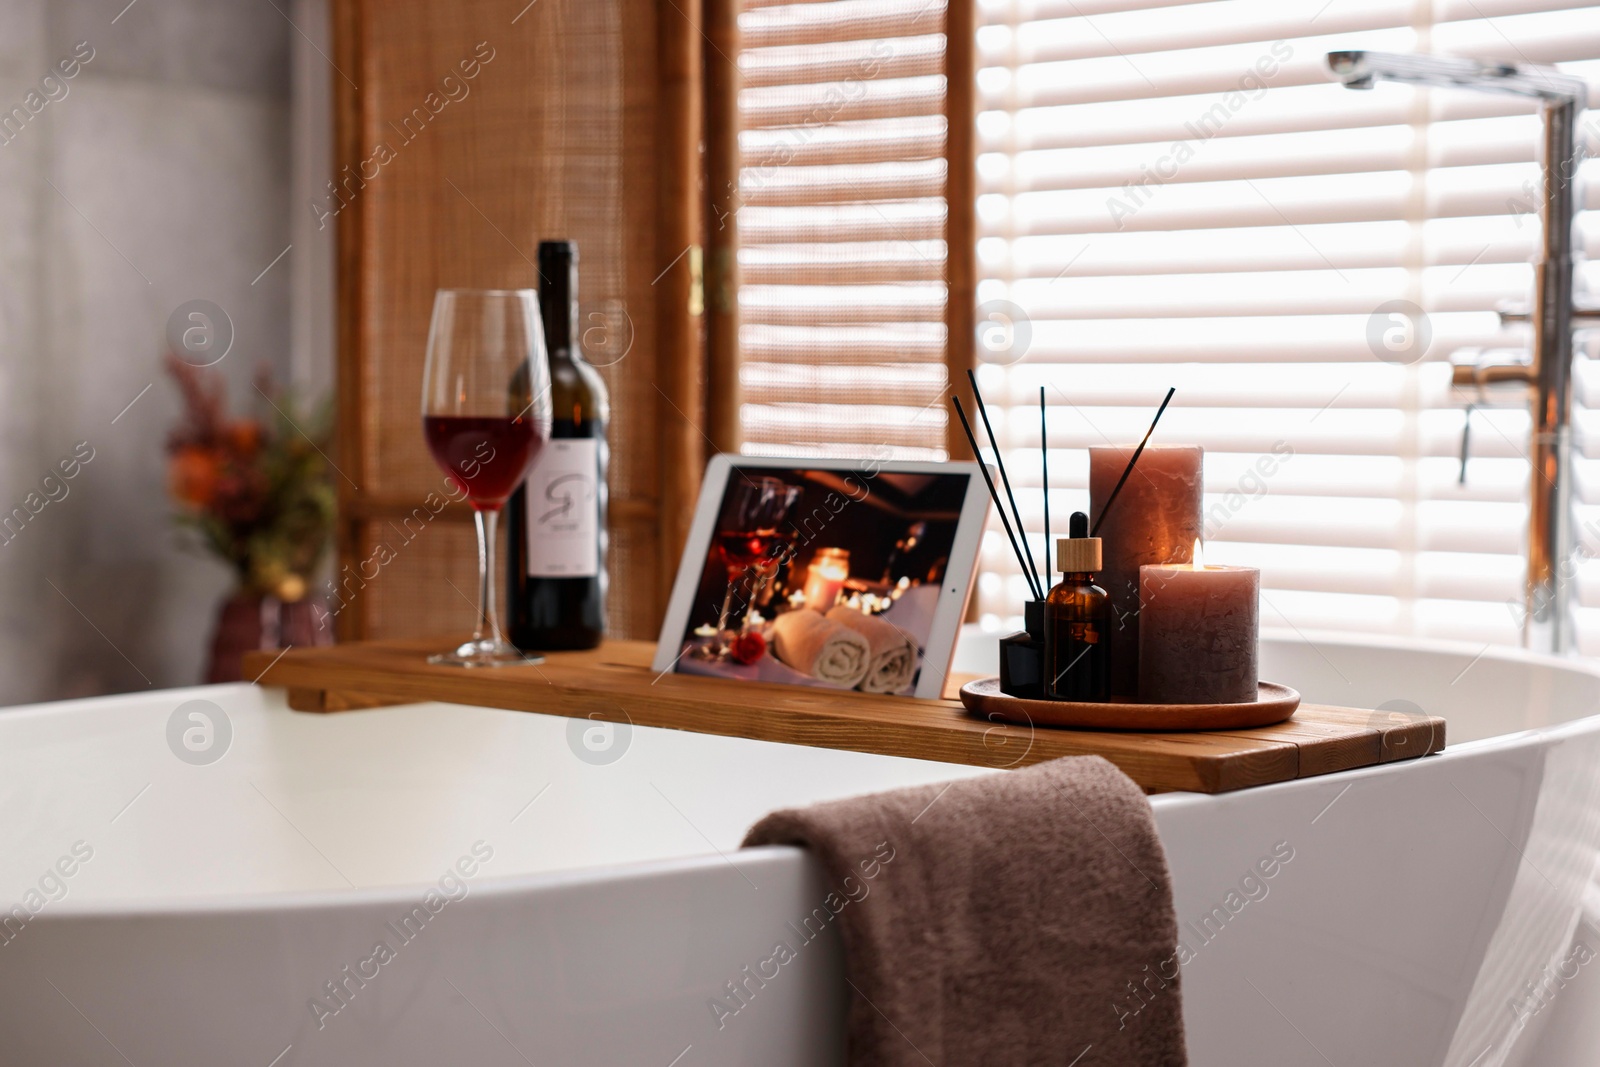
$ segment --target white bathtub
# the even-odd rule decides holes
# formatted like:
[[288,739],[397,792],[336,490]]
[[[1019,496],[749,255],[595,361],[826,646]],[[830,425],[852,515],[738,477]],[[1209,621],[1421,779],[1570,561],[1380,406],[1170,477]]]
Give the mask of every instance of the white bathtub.
[[[734,851],[746,825],[771,807],[992,771],[648,729],[605,740],[559,718],[435,704],[315,717],[286,711],[277,693],[230,685],[15,709],[0,713],[0,905],[23,906],[0,922],[0,1063],[21,1064],[312,1064],[822,1064],[838,1062],[845,985],[831,930],[763,985],[746,976],[826,892],[809,856],[792,848]],[[1264,674],[1299,687],[1309,700],[1373,707],[1405,699],[1450,720],[1450,749],[1425,760],[1212,797],[1178,793],[1154,798],[1189,951],[1183,982],[1192,1063],[1206,1065],[1584,1065],[1600,1061],[1600,983],[1585,962],[1599,947],[1600,891],[1593,888],[1600,829],[1600,717],[1600,670],[1458,647],[1385,642],[1381,648],[1320,636],[1314,643],[1267,641]],[[206,739],[178,707],[198,698],[224,709],[232,736]],[[1233,897],[1246,873],[1273,851],[1293,858]],[[1127,990],[1107,990],[1106,1033],[1135,1005]],[[993,654],[971,642],[962,651],[968,667]]]

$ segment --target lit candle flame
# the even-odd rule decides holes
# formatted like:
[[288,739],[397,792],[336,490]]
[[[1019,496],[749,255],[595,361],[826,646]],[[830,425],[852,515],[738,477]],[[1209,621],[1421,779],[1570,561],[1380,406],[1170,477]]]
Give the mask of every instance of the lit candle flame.
[[1202,544],[1201,540],[1197,538],[1194,543],[1192,562],[1195,569],[1205,569],[1203,554]]

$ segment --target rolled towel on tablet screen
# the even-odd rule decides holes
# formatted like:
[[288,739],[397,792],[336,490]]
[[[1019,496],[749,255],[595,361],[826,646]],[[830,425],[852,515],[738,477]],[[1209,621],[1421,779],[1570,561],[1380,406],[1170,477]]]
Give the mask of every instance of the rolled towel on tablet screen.
[[828,683],[848,688],[857,686],[867,674],[871,659],[871,647],[867,638],[852,628],[830,620],[815,610],[803,608],[782,613],[772,623],[773,647],[777,658],[789,667]]
[[869,645],[869,663],[867,671],[859,686],[862,691],[872,693],[896,693],[908,688],[915,674],[918,654],[917,645],[907,634],[883,617],[868,615],[844,605],[837,605],[827,613],[826,619],[850,628],[865,638]]

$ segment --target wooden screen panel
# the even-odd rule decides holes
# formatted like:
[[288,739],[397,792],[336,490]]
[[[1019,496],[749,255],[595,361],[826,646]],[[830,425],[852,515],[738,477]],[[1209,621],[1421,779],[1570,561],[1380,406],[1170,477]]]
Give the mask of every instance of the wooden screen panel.
[[374,575],[370,580],[355,580],[346,575],[345,611],[364,611],[366,618],[381,621],[386,636],[403,637],[437,636],[470,628],[474,617],[477,578],[475,536],[471,523],[436,521],[408,543],[388,520],[364,524],[360,549],[364,561],[389,558],[381,567],[367,562],[364,573]]
[[[611,619],[615,636],[654,636],[664,602],[663,567],[670,576],[704,456],[691,422],[701,406],[684,384],[699,381],[689,301],[663,298],[688,292],[689,256],[674,258],[681,232],[660,235],[662,198],[694,183],[681,175],[694,161],[678,123],[662,123],[658,49],[694,30],[658,12],[655,0],[544,0],[525,8],[484,0],[454,2],[342,0],[335,5],[339,176],[335,190],[340,244],[340,373],[341,565],[359,565],[442,480],[420,435],[420,380],[433,294],[438,287],[536,287],[535,249],[541,238],[570,238],[580,242],[584,339],[611,391]],[[457,529],[411,543],[384,577],[338,617],[344,640],[469,629],[474,611],[444,579],[464,574],[471,594],[473,555],[466,508],[450,507],[436,521]]]

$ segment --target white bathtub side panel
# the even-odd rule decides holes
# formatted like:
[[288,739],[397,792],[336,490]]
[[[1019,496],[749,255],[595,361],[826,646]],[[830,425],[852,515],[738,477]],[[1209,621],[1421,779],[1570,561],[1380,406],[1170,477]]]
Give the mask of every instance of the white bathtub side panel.
[[[144,917],[42,916],[0,952],[0,1047],[7,1067],[114,1064],[274,1063],[282,1067],[436,1067],[440,1063],[564,1065],[681,1064],[816,1067],[841,1062],[845,983],[834,929],[805,944],[790,926],[819,906],[826,892],[818,865],[797,848],[740,852],[736,865],[716,858],[533,889],[512,880],[481,884],[402,942],[390,926],[409,906],[395,903],[238,912],[172,913]],[[348,1007],[320,1019],[308,1002],[317,995],[334,1007],[324,985],[371,955],[381,939],[395,955],[349,997]],[[746,982],[782,940],[797,953],[769,982]],[[745,1006],[728,995],[727,982],[745,982]],[[719,1018],[708,1005],[715,996],[736,1013]]]
[[[1547,1067],[1551,1065],[1587,1065],[1595,1063],[1600,1045],[1600,968],[1593,964],[1600,959],[1600,869],[1591,883],[1573,935],[1571,947],[1560,953],[1562,965],[1558,963],[1554,980],[1549,985],[1553,995],[1545,997],[1520,1043],[1506,1061],[1507,1067]],[[1569,961],[1579,961],[1575,969]]]
[[[1156,797],[1157,818],[1172,870],[1180,929],[1195,957],[1183,968],[1185,1018],[1193,1067],[1391,1064],[1419,1067],[1443,1063],[1492,936],[1501,924],[1543,781],[1544,744],[1531,737],[1519,743],[1215,797]],[[1281,842],[1295,852],[1252,902],[1239,887],[1244,877]],[[1231,890],[1246,902],[1208,939],[1200,919],[1226,903]]]
[[[1593,1011],[1593,993],[1567,992],[1563,977],[1587,966],[1573,957],[1576,942],[1585,942],[1585,956],[1600,948],[1591,935],[1578,932],[1593,890],[1600,845],[1600,734],[1586,729],[1553,736],[1547,755],[1543,786],[1527,839],[1517,842],[1522,855],[1518,875],[1501,924],[1490,945],[1447,1060],[1448,1067],[1499,1067],[1503,1065],[1556,1064],[1570,1061],[1530,1058],[1542,1031],[1559,1017],[1551,1009],[1559,1005],[1568,1017],[1582,997]],[[1582,1064],[1600,1061],[1600,1052],[1592,1048]]]

